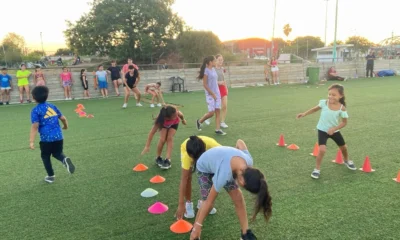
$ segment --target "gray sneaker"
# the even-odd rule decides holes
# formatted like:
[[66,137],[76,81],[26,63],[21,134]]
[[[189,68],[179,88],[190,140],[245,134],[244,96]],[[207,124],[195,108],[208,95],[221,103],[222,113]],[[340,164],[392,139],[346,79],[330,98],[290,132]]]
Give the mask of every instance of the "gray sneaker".
[[160,167],[162,169],[166,169],[164,170],[171,168],[171,161],[169,159],[165,159]]
[[217,130],[214,132],[218,135],[226,135],[226,133],[221,130]]
[[75,167],[72,162],[70,158],[68,157],[67,157],[64,159],[64,163],[69,173],[72,174],[75,172]]
[[55,179],[55,178],[54,174],[53,176],[46,176],[44,180],[48,183],[53,183]]
[[320,175],[320,170],[314,169],[312,173],[311,172],[311,177],[315,179],[319,179]]
[[196,127],[198,131],[199,131],[203,130],[201,129],[202,125],[199,121],[199,120],[200,119],[196,120]]
[[357,169],[354,164],[353,161],[348,160],[350,161],[344,161],[344,164],[351,170],[357,170]]

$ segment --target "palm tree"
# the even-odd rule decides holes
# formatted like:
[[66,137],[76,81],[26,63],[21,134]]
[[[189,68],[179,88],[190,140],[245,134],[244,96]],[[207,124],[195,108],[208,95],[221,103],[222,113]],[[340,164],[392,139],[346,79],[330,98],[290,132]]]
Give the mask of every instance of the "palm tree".
[[292,27],[291,29],[290,24],[286,24],[285,26],[284,24],[283,31],[287,39],[287,44],[289,43],[288,41],[288,37],[292,30]]

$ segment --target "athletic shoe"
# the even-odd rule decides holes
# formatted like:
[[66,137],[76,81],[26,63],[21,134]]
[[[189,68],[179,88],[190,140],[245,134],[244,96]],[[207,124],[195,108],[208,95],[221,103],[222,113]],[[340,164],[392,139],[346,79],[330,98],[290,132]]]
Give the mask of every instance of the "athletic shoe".
[[[211,215],[216,214],[217,211],[214,207],[210,212],[209,214]],[[202,204],[202,202],[203,201],[199,200],[197,205],[197,209],[200,209]]]
[[150,107],[153,108],[156,106],[154,104],[150,104]]
[[158,107],[162,107],[162,104],[160,103],[157,104]]
[[137,103],[136,105],[137,107],[141,107],[144,106],[140,103]]
[[210,123],[210,119],[208,119],[203,122],[207,125],[210,125],[211,121]]
[[311,175],[311,177],[315,179],[319,179],[320,175],[320,170],[314,169]]
[[6,102],[6,105],[9,105],[9,102]]
[[162,169],[166,169],[164,170],[171,168],[171,161],[169,159],[165,159],[160,167]]
[[184,215],[185,218],[194,218],[195,216],[193,205],[193,203],[191,202],[186,202],[186,211]]
[[53,176],[46,176],[44,180],[48,183],[53,183],[55,179],[55,178],[54,174]]
[[248,229],[246,233],[247,234],[241,234],[241,240],[257,240],[257,237],[254,235],[250,229]]
[[228,128],[228,126],[225,122],[221,122],[220,127],[223,128]]
[[160,156],[156,158],[155,161],[158,166],[161,167],[163,163],[163,160]]
[[123,109],[127,108],[127,104],[125,102],[122,107]]
[[203,130],[201,129],[202,125],[199,121],[199,120],[200,119],[196,120],[196,126],[198,131],[199,131]]
[[226,135],[226,133],[221,130],[217,130],[214,132],[218,135]]
[[71,174],[73,174],[75,171],[75,167],[72,162],[70,158],[68,157],[66,157],[63,162],[64,163],[66,167],[68,172]]
[[357,169],[354,164],[353,161],[348,160],[350,161],[344,161],[344,164],[351,170],[357,170]]

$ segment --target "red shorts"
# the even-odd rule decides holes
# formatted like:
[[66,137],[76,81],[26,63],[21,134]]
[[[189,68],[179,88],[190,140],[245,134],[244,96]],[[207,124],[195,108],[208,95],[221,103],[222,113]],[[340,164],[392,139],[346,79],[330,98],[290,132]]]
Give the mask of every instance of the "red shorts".
[[224,85],[218,85],[221,97],[222,98],[228,95],[228,90],[226,86]]

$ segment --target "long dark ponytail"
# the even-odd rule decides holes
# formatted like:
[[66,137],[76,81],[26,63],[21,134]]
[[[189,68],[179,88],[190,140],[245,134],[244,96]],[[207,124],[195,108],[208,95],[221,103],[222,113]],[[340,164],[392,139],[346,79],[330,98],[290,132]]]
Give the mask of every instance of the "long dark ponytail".
[[344,106],[346,106],[345,97],[344,90],[344,86],[340,84],[335,84],[331,85],[328,89],[329,90],[333,89],[337,89],[339,93],[342,97],[339,100],[340,103]]
[[155,124],[158,125],[159,129],[161,129],[164,123],[165,119],[170,117],[177,112],[177,109],[175,107],[168,105],[166,106],[161,108],[158,116],[155,121]]
[[244,171],[243,176],[245,184],[244,187],[246,190],[256,195],[256,200],[254,213],[252,219],[253,222],[258,214],[261,210],[263,214],[266,221],[268,222],[272,214],[272,199],[270,195],[268,190],[268,186],[264,176],[262,172],[258,169],[249,167]]
[[195,172],[197,163],[197,161],[200,157],[206,150],[206,146],[203,140],[197,136],[190,136],[190,137],[186,144],[186,150],[188,154],[192,159],[193,157],[193,163],[194,161],[192,172]]
[[215,57],[211,55],[212,56],[209,56],[205,58],[204,59],[202,65],[201,65],[199,74],[197,78],[198,80],[202,80],[204,76],[205,69],[210,62],[214,61]]

